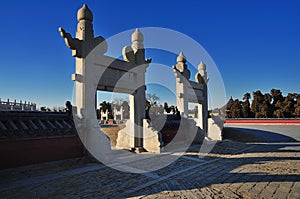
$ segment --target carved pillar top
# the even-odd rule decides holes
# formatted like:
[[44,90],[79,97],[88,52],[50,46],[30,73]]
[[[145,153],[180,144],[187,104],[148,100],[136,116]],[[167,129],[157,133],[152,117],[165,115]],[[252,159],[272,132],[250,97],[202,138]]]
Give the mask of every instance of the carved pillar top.
[[190,71],[187,66],[186,62],[186,58],[182,52],[181,51],[177,58],[177,62],[176,66],[173,66],[173,69],[179,72],[188,80],[189,80],[190,76]]
[[180,52],[180,53],[177,58],[176,60],[178,64],[179,63],[182,62],[182,63],[186,63],[186,58],[184,54],[182,53],[184,52]]
[[87,20],[91,22],[93,21],[93,15],[91,11],[85,3],[82,8],[79,9],[77,13],[77,17],[78,21],[85,20]]
[[93,21],[93,15],[91,11],[85,3],[78,11],[77,14],[77,18],[78,22],[76,32],[76,37],[74,38],[62,28],[58,28],[61,35],[65,40],[65,42],[68,48],[72,49],[72,56],[79,58],[86,58],[86,57],[91,50],[99,44],[101,44],[101,53],[105,53],[107,49],[107,45],[106,42],[103,37],[99,36],[98,37],[94,37],[94,33],[92,21]]
[[151,59],[149,59],[145,60],[145,51],[143,43],[144,39],[144,37],[143,35],[138,28],[136,28],[131,37],[132,45],[130,46],[126,46],[122,49],[122,53],[124,61],[133,63],[137,65],[139,65],[151,63]]
[[131,46],[135,53],[138,49],[144,49],[143,40],[144,42],[144,37],[143,35],[137,27],[134,33],[133,33],[131,37],[132,45],[133,46]]
[[198,66],[198,71],[195,76],[195,79],[197,83],[202,83],[204,81],[205,84],[207,84],[209,79],[208,79],[207,75],[206,66],[203,62],[202,60]]
[[93,21],[93,15],[91,11],[87,6],[88,5],[84,4],[83,7],[78,10],[77,15],[78,23],[76,33],[76,38],[80,39],[81,40],[93,40],[94,38],[94,33],[92,21]]

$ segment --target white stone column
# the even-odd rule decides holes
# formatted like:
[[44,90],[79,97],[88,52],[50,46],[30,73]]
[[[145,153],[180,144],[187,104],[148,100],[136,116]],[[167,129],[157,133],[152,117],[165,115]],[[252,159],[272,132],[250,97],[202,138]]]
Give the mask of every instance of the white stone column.
[[115,106],[113,109],[113,117],[115,121],[117,120],[116,115],[117,117],[117,111]]
[[123,106],[121,106],[120,109],[120,116],[121,114],[120,119],[121,120],[123,120]]
[[202,110],[203,118],[203,129],[207,137],[208,127],[208,94],[207,85],[208,79],[206,78],[205,84],[203,84],[204,89],[203,90],[203,94],[204,100],[202,106],[203,106]]
[[182,83],[181,82],[180,78],[176,79],[176,105],[178,109],[181,114],[181,116],[187,118],[188,116],[188,102],[187,95],[185,95],[187,89],[186,88],[184,84]]
[[188,118],[188,94],[187,96],[188,91],[188,87],[187,87],[189,83],[188,83],[190,76],[190,71],[187,67],[186,62],[186,58],[182,52],[178,55],[177,60],[177,65],[172,67],[175,74],[176,80],[176,104],[178,109],[181,114],[182,117]]
[[[95,110],[95,94],[99,80],[100,68],[95,66],[96,61],[101,59],[107,48],[105,40],[101,36],[94,38],[93,25],[92,26],[93,16],[87,5],[83,5],[83,7],[79,9],[77,15],[78,23],[76,33],[76,37],[74,38],[62,28],[58,28],[62,37],[63,37],[68,48],[72,49],[72,56],[76,58],[76,72],[72,76],[72,80],[75,81],[75,105],[73,108],[73,118],[79,136],[83,143],[90,153],[99,159],[110,150],[110,143],[107,137],[99,128],[99,124],[96,117]],[[95,54],[94,47],[98,46],[102,42],[102,49],[97,49],[97,57]]]
[[145,76],[146,68],[148,67],[148,63],[145,62],[145,52],[143,42],[144,38],[142,33],[137,28],[132,35],[131,41],[132,39],[132,43],[131,47],[134,53],[135,57],[135,62],[136,66],[134,70],[137,75],[137,89],[136,89],[133,97],[134,105],[134,130],[135,139],[134,142],[136,152],[140,152],[144,151],[143,144],[143,119],[145,119],[145,98],[146,100],[145,93],[146,88],[145,85]]
[[198,124],[200,128],[204,130],[203,128],[204,126],[203,110],[203,107],[201,103],[199,103],[198,106]]
[[[134,106],[134,120],[135,143],[134,141],[136,151],[138,152],[142,152],[143,150],[143,119],[145,119],[145,76],[139,75],[137,76],[138,82],[138,87],[133,96]],[[137,66],[140,74],[145,74],[145,69],[146,71],[145,65],[139,65],[141,66]]]
[[[200,122],[199,124],[200,126],[203,130],[206,136],[207,136],[208,124],[208,102],[207,85],[209,78],[208,80],[206,69],[206,65],[201,61],[199,65],[198,66],[198,71],[195,76],[195,78],[196,82],[203,85],[203,101],[199,103],[198,107],[199,121]],[[200,116],[201,114],[201,118]]]

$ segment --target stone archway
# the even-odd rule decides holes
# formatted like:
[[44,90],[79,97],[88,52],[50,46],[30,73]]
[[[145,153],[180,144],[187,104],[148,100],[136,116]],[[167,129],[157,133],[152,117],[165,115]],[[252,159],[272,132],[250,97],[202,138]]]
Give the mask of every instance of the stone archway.
[[188,118],[188,102],[197,103],[198,107],[197,125],[202,129],[205,135],[207,135],[208,121],[207,85],[208,80],[206,70],[206,66],[202,61],[198,66],[198,71],[195,76],[196,83],[190,80],[190,71],[186,63],[187,62],[186,58],[182,52],[177,56],[177,64],[172,67],[176,78],[176,104],[179,111],[184,118]]
[[[78,10],[77,17],[78,23],[76,33],[76,37],[74,38],[62,28],[58,29],[65,40],[66,45],[72,50],[72,56],[76,58],[76,72],[72,76],[72,80],[75,81],[75,109],[74,111],[77,129],[82,140],[86,146],[97,147],[98,144],[109,145],[109,141],[100,129],[96,119],[95,108],[95,94],[96,90],[114,92],[125,93],[130,95],[130,120],[128,120],[124,129],[119,132],[117,142],[117,147],[123,149],[134,149],[137,153],[145,150],[153,152],[160,152],[162,144],[159,139],[159,132],[153,130],[149,126],[148,122],[145,118],[145,72],[151,60],[145,60],[145,52],[143,44],[143,34],[137,29],[132,35],[132,45],[124,47],[122,52],[124,60],[122,60],[104,55],[107,49],[107,44],[104,38],[100,36],[94,38],[93,23],[93,15],[87,5],[85,5]],[[96,143],[99,138],[101,143]]]

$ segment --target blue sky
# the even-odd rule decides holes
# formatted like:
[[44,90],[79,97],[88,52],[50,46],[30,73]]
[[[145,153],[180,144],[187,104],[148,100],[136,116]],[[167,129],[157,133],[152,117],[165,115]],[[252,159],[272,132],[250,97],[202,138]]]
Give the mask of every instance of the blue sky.
[[[5,100],[9,98],[36,102],[39,106],[63,106],[66,100],[71,100],[73,88],[71,76],[75,69],[75,62],[70,50],[66,47],[57,30],[60,25],[74,36],[77,22],[76,18],[77,10],[86,2],[94,14],[94,26],[95,34],[108,38],[120,32],[138,27],[161,27],[175,30],[185,34],[192,38],[202,45],[214,60],[222,76],[225,86],[227,98],[231,95],[235,98],[241,98],[245,92],[251,92],[259,89],[264,92],[268,92],[273,88],[281,89],[283,93],[294,92],[300,93],[299,79],[300,75],[300,1],[230,1],[214,1],[196,1],[192,0],[182,1],[175,0],[171,1],[156,0],[152,1],[89,1],[59,0],[43,1],[12,1],[2,1],[0,14],[2,27],[0,33],[1,42],[0,53],[1,57],[0,88],[0,98]],[[172,66],[175,60],[169,60],[170,63],[163,63]],[[152,56],[158,63],[162,58]],[[168,62],[165,58],[162,62]]]

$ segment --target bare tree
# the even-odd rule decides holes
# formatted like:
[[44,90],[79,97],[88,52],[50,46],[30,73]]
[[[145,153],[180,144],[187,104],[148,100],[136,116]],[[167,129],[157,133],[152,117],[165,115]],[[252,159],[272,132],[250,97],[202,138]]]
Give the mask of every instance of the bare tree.
[[150,105],[152,105],[158,103],[160,99],[156,94],[152,93],[147,93],[146,98],[150,103]]
[[114,104],[120,106],[122,105],[125,100],[128,104],[128,100],[124,98],[119,97],[115,97],[112,102],[112,104]]

